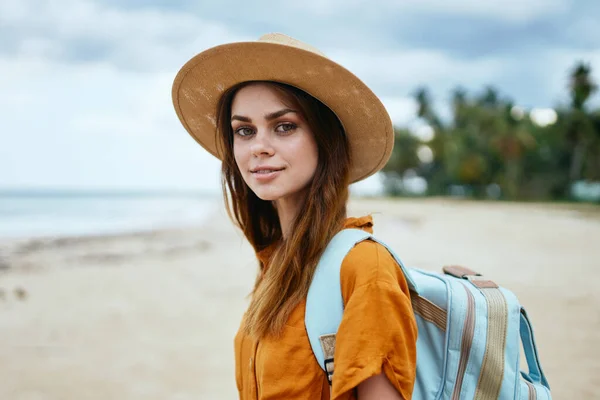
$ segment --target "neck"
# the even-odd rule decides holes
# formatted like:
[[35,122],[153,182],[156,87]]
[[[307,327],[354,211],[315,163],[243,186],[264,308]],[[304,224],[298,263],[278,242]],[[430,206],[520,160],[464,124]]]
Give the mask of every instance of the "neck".
[[274,204],[277,211],[283,238],[287,239],[291,233],[292,225],[295,220],[298,213],[302,205],[304,200],[304,196],[296,195],[297,196],[278,199]]

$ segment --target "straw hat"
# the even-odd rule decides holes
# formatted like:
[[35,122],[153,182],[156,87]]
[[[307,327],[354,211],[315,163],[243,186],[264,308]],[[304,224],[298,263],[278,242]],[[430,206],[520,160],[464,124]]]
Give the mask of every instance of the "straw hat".
[[271,33],[263,36],[256,41],[231,43],[217,46],[204,51],[187,62],[176,75],[172,90],[172,98],[177,115],[189,134],[206,150],[221,160],[216,143],[216,114],[218,102],[223,93],[234,85],[247,81],[275,81],[296,87],[308,93],[329,107],[340,120],[349,140],[351,154],[350,181],[354,182],[364,179],[381,169],[390,157],[394,142],[393,126],[390,117],[380,100],[360,79],[343,67],[328,58],[316,48],[283,34]]

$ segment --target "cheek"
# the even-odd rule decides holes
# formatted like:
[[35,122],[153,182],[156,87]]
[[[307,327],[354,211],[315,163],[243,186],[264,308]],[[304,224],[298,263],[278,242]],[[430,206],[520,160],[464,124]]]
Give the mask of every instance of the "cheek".
[[235,161],[240,171],[244,171],[246,169],[242,168],[242,167],[245,161],[245,152],[242,145],[239,144],[239,141],[234,141],[233,148],[233,152]]
[[311,136],[309,141],[308,139],[304,144],[302,149],[297,153],[305,155],[303,158],[306,166],[311,169],[311,175],[315,173],[318,163],[318,150],[316,142]]

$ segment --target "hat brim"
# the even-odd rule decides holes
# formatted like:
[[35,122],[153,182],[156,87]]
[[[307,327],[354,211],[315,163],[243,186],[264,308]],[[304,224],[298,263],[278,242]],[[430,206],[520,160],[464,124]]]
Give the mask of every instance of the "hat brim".
[[335,113],[341,122],[349,141],[351,155],[350,182],[357,182],[375,173],[385,165],[391,154],[394,142],[393,126],[389,115],[380,100],[359,78],[343,67],[327,58],[313,52],[282,44],[263,42],[237,42],[214,47],[195,56],[182,67],[175,78],[172,90],[173,103],[179,119],[187,131],[200,145],[217,158],[221,159],[216,142],[216,115],[218,102],[225,91],[240,83],[248,81],[274,81],[290,85],[305,91],[323,103]]

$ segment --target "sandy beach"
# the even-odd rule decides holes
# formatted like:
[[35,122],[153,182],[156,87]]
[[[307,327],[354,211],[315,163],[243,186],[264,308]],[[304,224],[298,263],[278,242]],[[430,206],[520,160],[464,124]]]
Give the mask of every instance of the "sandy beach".
[[[0,243],[0,400],[74,399],[79,400],[134,399],[154,400],[237,399],[233,368],[233,339],[257,270],[252,251],[221,208],[203,228],[176,229],[109,236],[5,240]],[[551,205],[460,201],[436,199],[418,200],[360,200],[351,201],[349,215],[356,216],[374,213],[376,235],[394,247],[406,265],[437,271],[445,264],[460,264],[475,269],[516,293],[533,321],[541,360],[556,399],[600,399],[600,207],[587,205]]]

